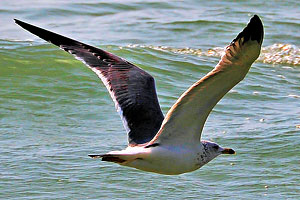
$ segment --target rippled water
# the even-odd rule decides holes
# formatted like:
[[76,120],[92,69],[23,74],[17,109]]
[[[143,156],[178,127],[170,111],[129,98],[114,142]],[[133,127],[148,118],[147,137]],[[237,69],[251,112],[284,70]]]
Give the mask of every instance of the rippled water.
[[[300,127],[300,74],[299,31],[300,17],[298,1],[245,1],[241,2],[229,1],[144,1],[64,1],[5,1],[0,1],[0,82],[1,86],[0,107],[0,199],[259,199],[300,199]],[[228,93],[225,97],[215,108],[209,117],[202,135],[204,139],[212,140],[224,146],[234,148],[238,154],[234,156],[221,156],[197,171],[177,176],[168,176],[153,174],[91,159],[86,156],[91,153],[99,153],[126,148],[126,135],[112,102],[105,88],[91,71],[70,55],[28,33],[13,23],[14,17],[99,47],[123,57],[141,67],[155,77],[160,103],[165,114],[182,92],[212,69],[218,61],[223,49],[242,29],[253,14],[257,14],[262,18],[265,28],[265,37],[261,56],[253,65],[245,80]]]

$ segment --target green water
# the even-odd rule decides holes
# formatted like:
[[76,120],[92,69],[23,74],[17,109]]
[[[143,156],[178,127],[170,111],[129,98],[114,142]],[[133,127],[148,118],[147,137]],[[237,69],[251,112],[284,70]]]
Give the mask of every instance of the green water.
[[[108,1],[101,3],[94,1],[5,1],[0,1],[0,184],[0,199],[264,199],[300,199],[300,127],[300,90],[300,42],[299,37],[300,15],[298,9],[300,5],[298,1],[244,1],[240,2],[230,1]],[[141,171],[91,159],[87,155],[91,153],[101,153],[126,148],[127,136],[107,91],[95,74],[70,55],[28,33],[15,25],[12,19],[17,18],[96,46],[116,54],[141,67],[155,77],[159,100],[164,114],[188,87],[212,69],[218,61],[223,49],[242,29],[253,14],[258,14],[263,21],[265,28],[265,37],[262,54],[245,79],[222,99],[210,115],[203,131],[202,138],[214,141],[221,145],[235,149],[237,154],[233,156],[220,156],[197,171],[177,176],[165,176]]]

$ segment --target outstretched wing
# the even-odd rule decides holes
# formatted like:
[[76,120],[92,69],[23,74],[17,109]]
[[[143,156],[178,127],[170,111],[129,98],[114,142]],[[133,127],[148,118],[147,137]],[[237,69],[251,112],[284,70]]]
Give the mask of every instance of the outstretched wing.
[[157,142],[177,144],[199,142],[204,124],[210,112],[220,99],[232,88],[244,78],[252,64],[259,56],[263,39],[263,26],[261,21],[257,15],[255,15],[244,29],[232,42],[226,49],[224,54],[215,68],[204,77],[195,83],[185,92],[181,96],[168,112],[164,120],[161,128],[159,132],[149,144],[150,145]]
[[143,144],[150,141],[158,131],[164,118],[158,102],[155,86],[154,78],[145,71],[117,56],[97,48],[74,40],[46,30],[29,24],[15,19],[16,23],[25,29],[43,39],[55,45],[68,52],[87,65],[90,69],[94,71],[102,81],[108,90],[123,121],[123,124],[128,134],[128,139],[129,145],[133,146],[139,144]]

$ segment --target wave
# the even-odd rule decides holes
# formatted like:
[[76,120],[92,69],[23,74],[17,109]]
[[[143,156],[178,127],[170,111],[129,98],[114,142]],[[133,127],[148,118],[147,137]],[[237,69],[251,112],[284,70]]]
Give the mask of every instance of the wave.
[[[270,46],[262,47],[261,53],[258,59],[257,58],[257,62],[260,62],[272,64],[282,64],[295,65],[300,65],[300,51],[299,47],[296,46],[291,44],[286,44],[276,43]],[[215,47],[207,50],[199,49],[195,49],[187,47],[185,48],[176,48],[165,46],[142,45],[134,44],[130,44],[126,47],[133,48],[148,48],[160,51],[164,51],[171,52],[179,54],[193,55],[200,56],[217,57],[221,57],[224,52],[224,48],[220,47]]]
[[[291,44],[275,43],[275,44],[263,47],[262,48],[261,53],[259,57],[256,62],[259,62],[271,64],[282,64],[293,65],[295,66],[300,65],[300,49],[298,46]],[[144,45],[136,44],[129,44],[125,46],[119,46],[121,48],[140,48],[151,49],[159,51],[169,52],[179,54],[189,55],[193,55],[201,57],[203,56],[212,57],[221,57],[224,52],[225,47],[216,47],[208,49],[199,49],[187,47],[185,48],[177,48],[165,46]],[[23,47],[28,45],[33,45],[34,40],[29,39],[27,40],[16,40],[0,39],[0,52],[6,49],[14,49]],[[112,45],[105,45],[112,47],[114,46],[118,49],[118,46]],[[41,43],[35,44],[40,45]]]

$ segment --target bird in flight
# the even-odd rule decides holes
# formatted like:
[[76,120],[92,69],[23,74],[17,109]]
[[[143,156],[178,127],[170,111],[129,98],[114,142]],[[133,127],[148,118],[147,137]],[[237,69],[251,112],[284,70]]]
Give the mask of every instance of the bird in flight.
[[225,94],[245,77],[252,64],[259,57],[264,34],[262,22],[258,16],[254,15],[248,24],[226,48],[224,54],[213,70],[196,82],[187,90],[183,93],[167,113],[165,118],[160,108],[156,92],[154,78],[147,72],[122,58],[103,50],[15,19],[16,23],[28,31],[70,53],[96,73],[106,87],[115,104],[116,109],[119,113],[128,136],[128,147],[123,150],[113,151],[103,154],[88,155],[93,158],[100,158],[104,161],[112,162],[142,170],[161,174],[174,175],[190,172],[198,169],[221,154],[236,154],[232,148],[224,148],[213,142],[201,140],[201,133],[207,118],[213,108]]

